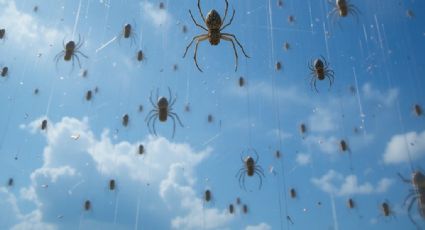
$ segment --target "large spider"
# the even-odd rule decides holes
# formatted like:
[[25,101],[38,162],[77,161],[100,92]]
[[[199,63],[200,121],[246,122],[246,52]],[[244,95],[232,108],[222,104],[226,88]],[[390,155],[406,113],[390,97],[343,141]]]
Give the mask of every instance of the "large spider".
[[229,1],[225,0],[226,5],[223,20],[221,18],[218,12],[213,9],[209,11],[206,19],[204,16],[201,9],[200,4],[200,0],[198,0],[198,9],[202,19],[204,22],[207,28],[199,24],[194,18],[190,10],[189,11],[191,17],[196,26],[208,32],[208,33],[195,36],[186,48],[183,58],[185,57],[189,48],[193,43],[196,39],[196,44],[194,54],[194,60],[197,67],[200,72],[203,72],[199,66],[197,62],[197,51],[199,43],[208,39],[211,45],[218,45],[221,39],[231,42],[234,50],[235,60],[235,72],[237,71],[238,63],[238,56],[235,45],[234,39],[238,45],[241,49],[245,57],[249,58],[242,46],[234,34],[226,33],[221,33],[222,29],[223,30],[232,23],[235,14],[235,10],[233,8],[233,13],[231,18],[229,22],[223,26],[224,22],[225,22],[228,10],[228,2]]
[[334,79],[334,72],[333,70],[329,68],[329,65],[322,55],[321,58],[317,58],[313,63],[309,62],[309,69],[311,70],[310,74],[312,75],[310,83],[312,89],[315,88],[316,92],[318,92],[316,85],[317,78],[319,80],[323,80],[327,77],[329,81],[330,84],[329,89],[333,83]]
[[360,12],[358,8],[347,0],[335,0],[335,4],[334,4],[328,0],[328,1],[334,8],[329,12],[328,17],[330,16],[334,18],[336,16],[345,17],[350,14],[354,15],[358,20],[358,15]]
[[72,65],[74,68],[74,56],[77,60],[80,68],[81,68],[81,64],[79,59],[78,54],[81,54],[83,57],[88,58],[87,56],[80,51],[79,50],[82,46],[84,43],[84,41],[81,41],[81,37],[79,36],[78,42],[76,43],[73,41],[72,40],[66,43],[66,46],[63,40],[63,46],[64,50],[63,50],[55,56],[56,63],[56,65],[59,60],[59,59],[63,57],[65,61],[69,61],[72,60]]
[[236,176],[240,175],[239,176],[239,184],[242,189],[243,186],[244,190],[246,190],[245,181],[245,177],[246,175],[250,177],[254,176],[254,174],[258,175],[260,180],[259,189],[261,188],[262,184],[262,177],[265,177],[262,167],[258,164],[259,157],[255,149],[250,148],[249,151],[252,151],[253,155],[255,155],[255,161],[254,159],[251,155],[247,155],[244,160],[241,154],[241,160],[244,164],[242,168],[237,172]]
[[[152,99],[152,91],[149,98],[151,103],[154,108],[147,115],[145,120],[151,133],[153,132],[156,135],[155,123],[158,118],[160,122],[164,122],[168,120],[167,119],[169,116],[173,121],[173,131],[172,138],[173,136],[174,138],[176,118],[181,127],[183,127],[183,125],[178,116],[176,113],[172,112],[174,103],[175,103],[177,97],[172,98],[171,92],[170,88],[168,88],[169,94],[169,98],[163,97],[159,97],[158,94],[158,89],[157,92],[157,103],[155,104]],[[152,126],[152,130],[150,124],[150,123],[153,118]]]

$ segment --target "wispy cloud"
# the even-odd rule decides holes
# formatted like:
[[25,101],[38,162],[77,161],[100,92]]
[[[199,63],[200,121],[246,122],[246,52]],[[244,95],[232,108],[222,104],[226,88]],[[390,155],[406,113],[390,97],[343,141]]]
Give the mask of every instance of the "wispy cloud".
[[250,225],[246,226],[245,230],[270,230],[272,229],[271,226],[266,223],[263,222],[257,225]]
[[296,161],[299,165],[303,166],[311,163],[311,155],[309,154],[298,153],[296,157]]
[[346,196],[358,194],[361,195],[365,195],[375,193],[383,193],[387,191],[389,187],[393,184],[392,180],[388,178],[382,178],[375,187],[369,182],[359,183],[357,176],[352,174],[345,176],[333,170],[330,170],[320,178],[312,178],[311,182],[323,191],[328,193],[332,193],[338,196]]
[[151,22],[154,26],[159,27],[164,27],[168,26],[171,21],[171,16],[167,11],[166,9],[160,9],[158,5],[155,6],[154,4],[148,1],[144,1],[140,3],[142,13],[147,20]]
[[397,98],[399,94],[399,93],[398,89],[393,88],[389,89],[385,92],[380,91],[376,89],[374,89],[370,83],[367,83],[362,86],[362,90],[364,97],[368,100],[375,101],[387,107],[391,106]]
[[391,139],[387,144],[386,149],[383,155],[383,159],[384,163],[389,164],[394,164],[408,162],[409,160],[409,155],[412,160],[416,160],[425,156],[425,131],[418,133],[412,131],[404,134],[400,134],[394,135]]

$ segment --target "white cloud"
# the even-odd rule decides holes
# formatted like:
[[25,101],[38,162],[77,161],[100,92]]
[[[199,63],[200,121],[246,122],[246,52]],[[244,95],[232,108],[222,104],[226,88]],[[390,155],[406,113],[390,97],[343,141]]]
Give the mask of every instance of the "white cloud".
[[293,134],[286,132],[284,132],[283,130],[275,129],[274,129],[269,132],[269,133],[277,139],[281,139],[283,140],[291,138],[293,135]]
[[399,93],[398,89],[390,89],[389,88],[387,92],[382,92],[376,89],[374,89],[370,83],[367,83],[362,86],[362,91],[365,98],[369,100],[374,100],[381,104],[382,104],[388,107],[392,105],[397,97]]
[[312,178],[311,182],[323,191],[328,193],[332,193],[338,196],[347,196],[356,194],[363,195],[375,193],[383,193],[387,191],[389,187],[393,184],[392,180],[387,178],[383,178],[378,182],[377,186],[373,186],[370,182],[366,182],[362,184],[359,184],[358,179],[356,175],[349,175],[345,176],[333,170],[330,170],[320,178]]
[[306,154],[300,153],[298,154],[297,154],[296,158],[296,162],[300,165],[307,165],[307,164],[311,163],[311,156],[310,154]]
[[[21,196],[25,199],[33,202],[37,208],[33,211],[34,215],[46,216],[50,220],[66,210],[81,210],[81,202],[86,199],[93,199],[93,208],[99,217],[108,216],[100,214],[108,210],[103,210],[98,202],[104,194],[98,192],[106,189],[106,182],[111,178],[120,178],[117,182],[119,190],[130,189],[129,195],[125,198],[120,199],[120,208],[125,210],[133,206],[140,190],[149,184],[149,193],[143,195],[151,202],[140,207],[163,209],[163,213],[169,213],[174,216],[167,215],[147,217],[165,223],[169,221],[168,227],[190,229],[198,229],[203,228],[210,229],[223,228],[234,218],[223,209],[204,207],[202,198],[194,188],[196,186],[195,167],[210,155],[212,148],[196,152],[186,143],[173,143],[162,137],[149,136],[144,140],[134,143],[123,141],[114,144],[111,139],[108,130],[103,131],[99,139],[92,133],[86,118],[80,120],[66,116],[60,121],[56,123],[49,121],[47,131],[42,131],[39,126],[42,118],[36,120],[27,125],[20,126],[32,132],[38,132],[45,136],[47,144],[43,152],[43,166],[31,172],[31,185],[21,190]],[[69,214],[63,214],[70,222],[78,223],[79,213]],[[145,148],[145,155],[141,156],[137,154],[139,144],[143,144]],[[98,220],[91,220],[101,224],[107,223],[110,219],[106,218]],[[76,133],[81,137],[76,140],[70,137]],[[64,189],[68,189],[67,193],[63,194]],[[48,188],[40,186],[47,184]],[[26,222],[20,221],[22,226]],[[67,201],[63,202],[64,195]],[[172,210],[171,214],[167,209]],[[76,226],[67,226],[71,228]]]
[[393,164],[407,162],[409,161],[409,153],[412,160],[415,160],[425,156],[425,131],[418,133],[412,131],[407,133],[403,134],[394,135],[391,139],[387,144],[385,152],[383,155],[383,159],[384,163],[389,164]]
[[252,225],[246,226],[245,230],[270,230],[272,229],[271,226],[266,223],[263,222],[257,225]]
[[338,152],[339,144],[339,140],[334,136],[333,136],[326,137],[320,136],[311,135],[307,137],[306,141],[311,144],[316,146],[321,152],[326,153],[331,155],[336,153]]
[[335,123],[335,114],[324,108],[320,108],[322,109],[316,109],[313,114],[309,117],[310,130],[313,132],[327,132],[336,130],[337,127]]
[[15,43],[20,47],[35,47],[36,49],[40,49],[47,52],[46,48],[48,48],[50,44],[53,44],[63,40],[65,32],[52,28],[45,26],[40,24],[38,20],[31,15],[23,12],[19,11],[16,6],[15,1],[5,1],[0,3],[0,22],[2,22],[2,27],[6,28],[6,34],[8,41],[11,41]]
[[159,6],[147,1],[144,1],[140,3],[142,11],[144,11],[142,13],[145,17],[147,19],[154,25],[157,27],[166,26],[172,21],[171,18],[170,14],[168,13],[166,9],[160,9]]

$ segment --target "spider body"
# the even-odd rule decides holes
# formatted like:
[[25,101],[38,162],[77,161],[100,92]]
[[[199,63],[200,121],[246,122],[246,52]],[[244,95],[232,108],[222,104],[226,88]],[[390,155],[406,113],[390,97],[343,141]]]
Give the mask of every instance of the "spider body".
[[125,38],[129,38],[132,32],[132,28],[131,24],[125,24],[124,26],[123,33],[123,37]]
[[290,194],[291,198],[295,199],[297,195],[296,190],[293,188],[290,189]]
[[44,130],[48,129],[47,128],[47,120],[43,120],[41,125],[41,129]]
[[398,174],[404,183],[405,182],[410,184],[414,187],[413,188],[407,196],[405,200],[406,205],[408,201],[408,215],[411,222],[418,226],[416,222],[413,219],[411,215],[412,208],[415,201],[417,201],[418,207],[418,211],[421,217],[425,219],[425,176],[422,172],[418,171],[415,171],[412,175],[412,179],[410,180],[406,179],[400,174]]
[[243,77],[241,76],[239,79],[239,86],[242,87],[245,85],[245,81]]
[[6,31],[3,27],[3,29],[0,29],[0,39],[3,39],[6,33]]
[[421,116],[422,114],[422,109],[420,105],[419,104],[415,104],[414,107],[414,112],[416,116]]
[[253,157],[249,155],[245,157],[245,159],[242,158],[242,156],[241,156],[241,160],[244,164],[242,168],[240,169],[236,175],[239,175],[239,183],[240,187],[246,189],[245,183],[245,179],[246,175],[249,177],[251,177],[255,175],[258,175],[260,180],[259,189],[261,188],[262,184],[262,178],[265,177],[262,167],[258,164],[258,157],[259,159],[257,152],[253,149],[251,149],[256,158],[255,161]]
[[109,182],[109,190],[113,191],[114,189],[115,191],[116,185],[116,181],[114,179],[110,179]]
[[91,208],[91,202],[88,200],[87,199],[84,203],[84,209],[85,211],[89,211]]
[[344,140],[340,140],[340,150],[343,152],[347,151],[348,149],[349,151],[349,147],[346,141]]
[[34,88],[34,93],[36,96],[39,92],[39,89],[37,88],[35,90]]
[[349,209],[353,209],[355,206],[354,200],[351,198],[350,197],[347,201],[347,205]]
[[212,194],[210,190],[207,189],[204,193],[204,198],[205,202],[210,202],[212,198]]
[[[161,122],[166,122],[169,116],[173,121],[173,132],[172,137],[174,137],[175,131],[175,127],[176,119],[181,127],[183,127],[183,125],[180,120],[179,116],[175,113],[173,111],[173,106],[176,101],[177,97],[172,97],[170,88],[168,88],[169,92],[169,98],[163,97],[159,97],[158,94],[158,90],[157,93],[157,103],[155,104],[152,99],[152,91],[150,97],[150,99],[149,97],[151,103],[154,108],[148,113],[146,119],[149,130],[155,134],[156,135],[155,123],[157,119]],[[152,120],[152,129],[150,125]]]
[[307,128],[305,124],[303,122],[300,126],[300,131],[302,135],[306,133],[307,132]]
[[281,62],[278,61],[275,66],[275,67],[277,71],[281,70],[282,66]]
[[233,204],[230,204],[228,207],[229,213],[232,214],[234,213],[234,208]]
[[321,58],[317,58],[314,62],[309,64],[310,73],[312,77],[311,78],[310,84],[312,89],[315,88],[316,92],[318,92],[316,85],[317,78],[320,81],[326,79],[324,78],[328,78],[330,84],[329,89],[332,85],[334,80],[334,72],[333,70],[329,68],[329,65],[326,60],[322,57]]
[[14,183],[14,182],[13,178],[9,178],[8,183],[7,183],[9,187],[12,187]]
[[145,149],[143,144],[140,144],[138,148],[138,152],[141,156],[142,155],[145,153]]
[[248,213],[248,207],[245,203],[242,208],[243,213],[246,214]]
[[347,0],[336,0],[335,4],[333,4],[330,2],[334,7],[329,14],[330,15],[334,17],[338,15],[341,17],[346,17],[350,14],[351,14],[357,17],[360,12],[356,6],[352,4]]
[[142,61],[145,59],[145,56],[142,50],[139,50],[137,53],[137,61],[141,62]]
[[278,149],[275,153],[275,156],[278,160],[281,156],[281,154],[279,150]]
[[390,216],[392,213],[390,206],[387,202],[383,202],[381,205],[381,210],[383,215],[386,217]]
[[236,50],[235,41],[241,49],[246,58],[250,58],[245,52],[241,44],[237,39],[235,35],[228,33],[222,33],[223,30],[232,23],[235,13],[234,9],[230,20],[227,24],[223,25],[226,19],[228,10],[228,2],[229,1],[225,0],[226,5],[223,20],[222,20],[220,15],[217,11],[213,9],[209,11],[206,18],[204,16],[201,9],[200,4],[200,0],[198,0],[198,9],[205,26],[200,25],[194,18],[191,11],[189,10],[190,15],[195,25],[208,33],[195,36],[186,48],[185,52],[183,57],[185,57],[189,48],[193,43],[196,40],[194,55],[194,60],[197,67],[200,72],[203,72],[199,66],[197,62],[197,51],[199,43],[203,41],[208,40],[211,45],[218,45],[221,39],[231,42],[233,47],[235,58],[235,72],[237,71],[238,63],[238,55]]
[[81,64],[78,55],[79,54],[84,57],[87,58],[89,58],[87,56],[80,51],[79,50],[82,46],[84,43],[84,41],[81,41],[81,37],[79,36],[78,42],[76,43],[73,41],[72,40],[66,43],[66,46],[63,41],[63,46],[64,50],[60,52],[55,56],[56,63],[56,65],[59,60],[59,59],[63,57],[64,60],[67,61],[72,61],[72,65],[74,68],[74,58],[77,59],[79,66],[81,69]]
[[130,115],[126,114],[122,117],[122,124],[124,127],[128,126],[129,120],[129,116]]
[[0,72],[2,73],[0,73],[1,77],[6,77],[8,74],[8,66],[7,68],[6,66],[2,68]]
[[93,91],[89,90],[86,92],[86,96],[85,97],[87,101],[90,101],[92,98],[92,92]]
[[207,118],[207,121],[210,123],[212,123],[214,119],[212,115],[210,113]]

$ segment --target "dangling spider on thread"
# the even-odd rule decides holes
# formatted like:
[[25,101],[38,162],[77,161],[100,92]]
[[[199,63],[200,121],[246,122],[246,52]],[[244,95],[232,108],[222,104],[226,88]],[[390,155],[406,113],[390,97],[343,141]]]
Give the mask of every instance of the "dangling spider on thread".
[[[151,103],[154,108],[148,113],[145,119],[146,122],[151,133],[153,132],[156,135],[155,123],[158,118],[160,122],[166,122],[168,117],[170,117],[173,121],[173,131],[172,138],[174,137],[175,131],[175,127],[176,119],[181,127],[183,127],[183,125],[179,118],[179,117],[176,113],[172,112],[173,110],[173,106],[176,101],[177,97],[172,98],[171,90],[172,89],[168,88],[169,94],[169,98],[163,97],[159,97],[158,93],[158,89],[157,92],[156,99],[157,97],[157,103],[155,104],[152,99],[152,91],[149,99]],[[150,125],[153,118],[152,127]]]
[[331,20],[334,20],[334,17],[335,17],[339,15],[341,17],[345,17],[350,14],[354,15],[358,20],[358,15],[360,12],[358,8],[347,0],[335,0],[335,4],[334,4],[329,0],[328,1],[333,7],[333,9],[329,12],[328,17],[331,16],[333,19]]
[[255,174],[258,175],[260,180],[259,189],[261,189],[262,183],[262,178],[265,177],[264,172],[262,168],[258,163],[259,157],[255,149],[251,148],[247,150],[250,151],[255,158],[255,161],[254,159],[251,155],[247,155],[244,160],[241,154],[241,160],[244,164],[242,168],[237,172],[236,176],[240,175],[239,176],[239,184],[241,188],[243,187],[246,191],[245,180],[246,175],[250,177],[254,176]]
[[319,80],[323,80],[328,77],[330,85],[329,88],[331,87],[334,81],[334,72],[333,70],[329,68],[329,64],[328,63],[322,55],[321,58],[317,58],[314,62],[310,62],[308,67],[311,71],[310,74],[312,75],[311,78],[310,84],[312,89],[315,88],[316,92],[318,92],[316,85],[317,78]]
[[72,40],[66,43],[66,46],[63,40],[63,46],[64,50],[63,50],[56,55],[54,59],[56,60],[56,64],[58,63],[59,59],[63,57],[64,60],[67,61],[72,61],[72,66],[74,69],[74,58],[77,59],[79,66],[81,69],[81,64],[78,55],[79,54],[86,58],[88,58],[87,56],[80,51],[79,50],[82,46],[84,44],[84,40],[81,40],[80,34],[79,37],[77,44],[73,41]]
[[218,12],[214,9],[208,12],[206,19],[204,16],[201,9],[200,4],[200,0],[198,0],[198,9],[202,19],[204,21],[206,28],[198,23],[194,18],[190,9],[189,12],[191,17],[195,25],[200,28],[208,32],[209,33],[197,35],[193,37],[192,40],[186,48],[183,58],[185,57],[189,48],[193,43],[196,40],[194,55],[194,59],[196,66],[200,72],[203,72],[199,66],[197,62],[197,52],[199,43],[208,39],[211,45],[218,45],[221,39],[231,42],[234,50],[235,60],[235,72],[237,71],[238,63],[238,55],[234,40],[241,49],[245,57],[249,58],[242,46],[234,34],[220,32],[232,23],[235,14],[235,10],[233,8],[233,13],[229,22],[223,26],[227,16],[228,8],[228,2],[229,1],[225,0],[226,5],[223,20],[221,18]]

